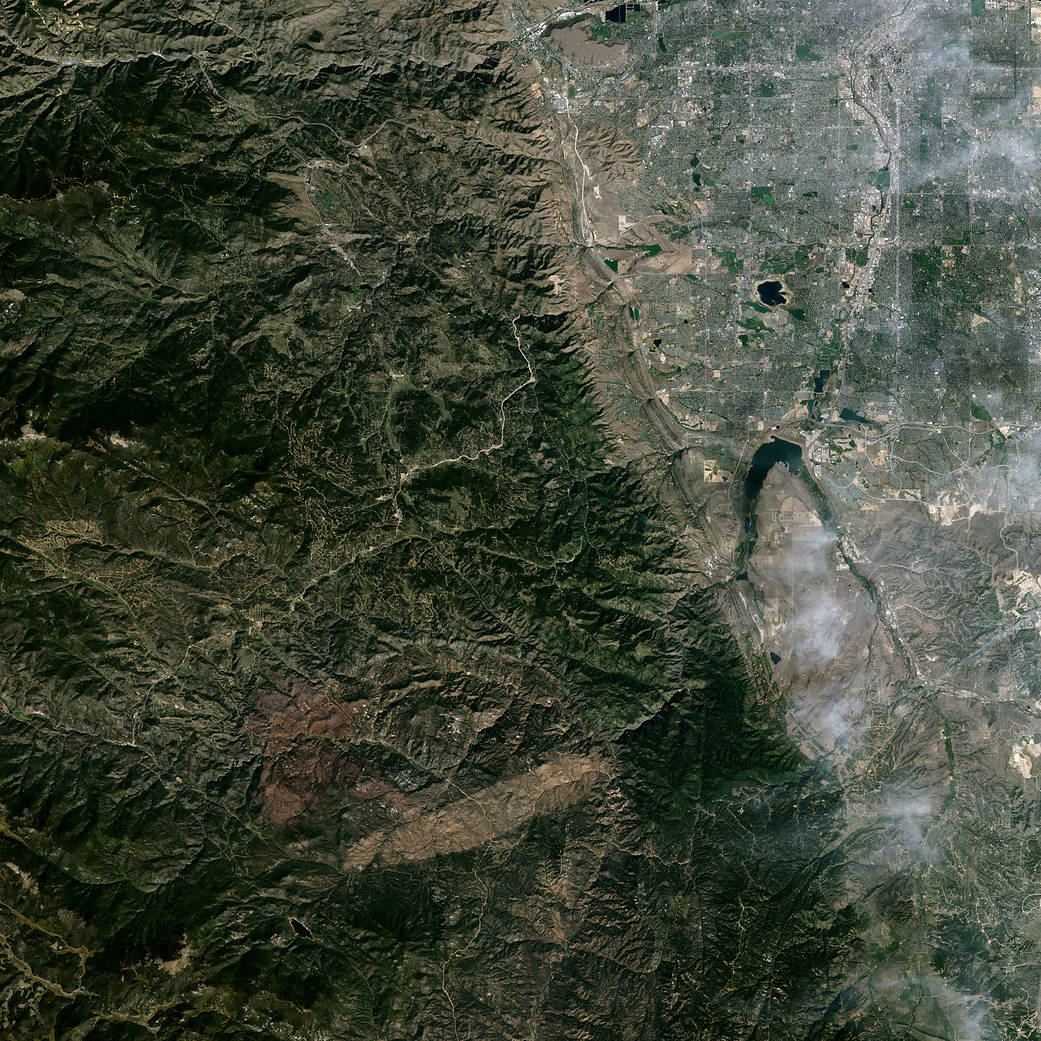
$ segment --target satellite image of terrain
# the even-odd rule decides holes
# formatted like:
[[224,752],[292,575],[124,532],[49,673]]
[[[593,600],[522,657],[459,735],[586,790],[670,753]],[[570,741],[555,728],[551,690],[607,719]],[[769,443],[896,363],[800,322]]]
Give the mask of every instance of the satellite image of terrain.
[[0,42],[0,1041],[1009,1041],[1041,1038],[1041,2],[1025,0],[575,0],[567,7],[536,0],[1,0]]

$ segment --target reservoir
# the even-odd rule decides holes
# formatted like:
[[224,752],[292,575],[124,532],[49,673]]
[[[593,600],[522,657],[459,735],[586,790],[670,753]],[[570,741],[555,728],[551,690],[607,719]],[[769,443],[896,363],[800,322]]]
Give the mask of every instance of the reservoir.
[[606,11],[605,17],[606,21],[616,23],[625,23],[627,19],[627,12],[632,13],[640,12],[640,3],[629,0],[629,2],[620,4]]
[[840,410],[839,416],[840,420],[850,422],[855,422],[873,425],[877,425],[873,421],[851,409],[845,407]]
[[758,498],[767,475],[774,465],[780,464],[786,469],[794,473],[799,473],[804,465],[801,445],[777,437],[773,437],[770,441],[760,446],[753,455],[744,483],[743,491],[744,523],[745,530],[753,539],[755,530],[754,519]]
[[775,307],[786,303],[788,298],[780,281],[774,280],[768,280],[760,283],[757,287],[757,291],[762,303],[768,306]]

